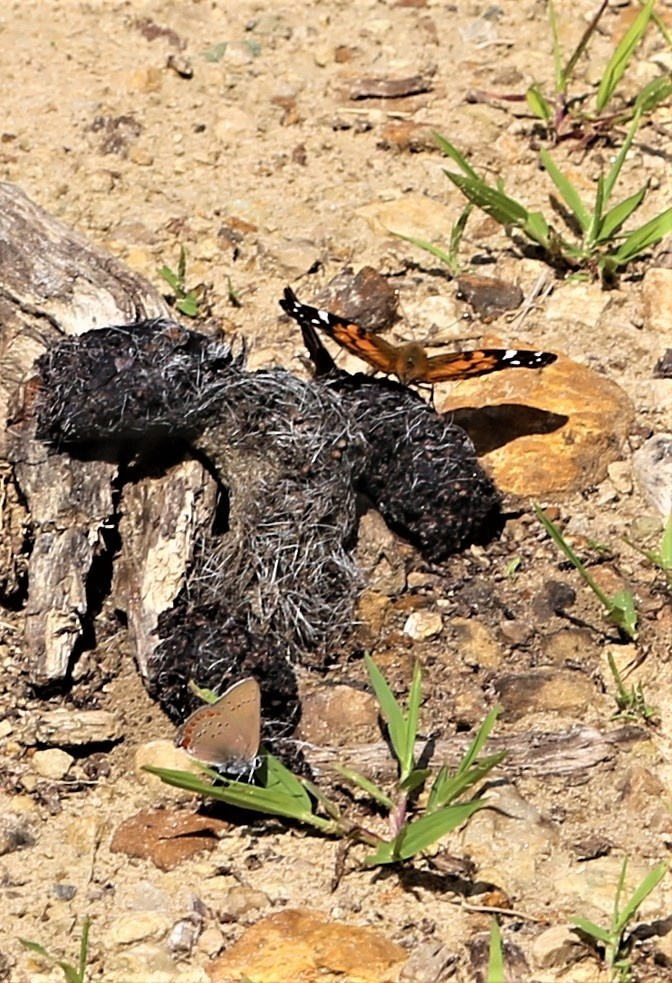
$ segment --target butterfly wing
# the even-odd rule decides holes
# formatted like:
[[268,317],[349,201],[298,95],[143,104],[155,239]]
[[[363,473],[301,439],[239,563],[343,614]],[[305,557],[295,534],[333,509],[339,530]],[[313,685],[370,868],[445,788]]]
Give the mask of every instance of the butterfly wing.
[[426,375],[421,381],[433,384],[443,381],[453,381],[487,374],[511,367],[528,368],[540,368],[555,361],[557,355],[547,352],[511,349],[483,349],[435,356],[428,359]]
[[176,744],[199,761],[218,767],[237,766],[242,763],[248,765],[254,758],[260,745],[261,719],[261,697],[259,685],[255,679],[249,677],[233,685],[215,702],[199,708],[187,718],[176,736]]
[[[325,310],[315,308],[301,303],[291,289],[286,287],[280,305],[287,314],[299,323],[303,332],[305,328],[322,330],[342,347],[378,370],[388,374],[395,371],[398,349],[378,336],[355,324],[347,321]],[[309,352],[312,348],[307,344]]]

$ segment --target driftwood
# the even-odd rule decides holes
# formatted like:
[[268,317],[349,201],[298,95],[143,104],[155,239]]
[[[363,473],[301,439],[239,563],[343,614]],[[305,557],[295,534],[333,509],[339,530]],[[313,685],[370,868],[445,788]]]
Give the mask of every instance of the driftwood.
[[[138,641],[138,659],[143,672],[154,643],[151,634],[159,612],[171,604],[192,555],[194,529],[211,511],[215,485],[201,466],[193,461],[178,465],[165,486],[153,482],[151,495],[141,487],[125,486],[121,502],[115,503],[113,489],[118,467],[101,459],[81,460],[53,453],[33,436],[31,414],[22,412],[21,401],[30,401],[30,384],[19,392],[36,358],[61,338],[96,328],[171,314],[166,302],[149,283],[34,204],[14,185],[0,182],[0,454],[14,469],[0,467],[3,491],[0,495],[0,587],[5,595],[20,595],[22,574],[28,574],[24,654],[32,683],[44,684],[62,681],[93,616],[88,582],[94,562],[107,551],[106,532],[123,515],[124,532],[131,549],[124,544],[114,586]],[[21,496],[27,506],[22,518],[34,545],[25,570],[16,561],[23,532],[15,516]]]
[[[506,751],[506,769],[509,774],[525,772],[536,775],[575,776],[615,757],[618,748],[649,737],[648,732],[635,726],[625,726],[610,732],[601,732],[593,728],[580,726],[567,731],[555,733],[534,732],[489,738],[487,746],[487,754]],[[394,776],[394,763],[387,744],[380,742],[351,748],[316,747],[308,744],[301,746],[304,755],[316,775],[325,772],[335,772],[335,766],[340,765],[380,779],[388,779]],[[456,767],[474,736],[464,735],[437,742],[431,749],[431,762]],[[427,746],[427,741],[416,743],[415,758],[424,763],[423,755]]]

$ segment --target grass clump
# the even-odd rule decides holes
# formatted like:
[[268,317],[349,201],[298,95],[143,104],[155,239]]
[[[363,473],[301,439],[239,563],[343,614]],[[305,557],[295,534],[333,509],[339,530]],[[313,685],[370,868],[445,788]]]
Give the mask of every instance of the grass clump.
[[484,720],[456,770],[452,771],[445,765],[440,768],[422,805],[418,804],[418,797],[429,777],[429,770],[418,766],[415,756],[415,746],[418,733],[421,696],[421,670],[416,663],[406,709],[399,703],[374,661],[365,655],[369,676],[379,704],[391,750],[397,765],[397,778],[392,789],[386,789],[351,768],[339,767],[338,772],[349,783],[362,791],[387,814],[387,835],[365,827],[343,815],[339,806],[310,781],[295,775],[265,749],[261,749],[263,785],[253,785],[222,778],[216,771],[203,767],[204,775],[218,782],[214,786],[199,776],[184,772],[147,766],[145,770],[158,776],[167,783],[246,810],[282,817],[312,828],[324,835],[342,838],[367,846],[370,850],[365,862],[370,865],[385,865],[408,861],[433,845],[443,836],[459,827],[474,813],[487,804],[482,798],[464,798],[505,757],[505,752],[479,757],[500,712],[495,708]]
[[48,952],[43,946],[36,942],[22,938],[18,939],[25,948],[37,954],[62,970],[67,983],[85,983],[89,949],[89,933],[91,920],[88,915],[83,922],[78,961],[76,966]]

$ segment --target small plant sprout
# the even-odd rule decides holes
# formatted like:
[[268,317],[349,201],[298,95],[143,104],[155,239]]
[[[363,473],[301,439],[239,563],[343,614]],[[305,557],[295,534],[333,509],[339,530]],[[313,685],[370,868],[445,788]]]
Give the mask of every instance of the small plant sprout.
[[462,825],[472,814],[486,805],[483,799],[462,800],[467,793],[501,762],[506,752],[479,757],[497,718],[498,708],[491,711],[481,725],[456,771],[441,767],[430,789],[424,808],[417,806],[417,795],[429,777],[429,770],[417,767],[415,755],[421,697],[421,670],[416,664],[410,689],[407,710],[402,708],[373,660],[365,655],[367,669],[377,698],[398,772],[393,788],[389,791],[353,769],[338,767],[339,774],[387,811],[388,834],[366,828],[342,815],[340,808],[311,781],[296,776],[262,747],[260,754],[263,785],[253,785],[224,778],[216,771],[202,766],[203,774],[218,783],[213,785],[194,774],[148,766],[144,769],[158,776],[167,783],[243,809],[283,817],[313,828],[324,835],[340,837],[368,846],[372,850],[365,863],[376,865],[404,862],[428,849],[442,837]]
[[451,231],[448,251],[442,249],[429,241],[407,236],[390,229],[391,234],[424,250],[437,258],[446,265],[451,276],[455,279],[464,271],[459,259],[459,250],[469,217],[475,206],[469,202],[464,208],[453,225]]
[[642,549],[630,540],[626,538],[627,543],[647,558],[650,562],[664,573],[668,586],[672,588],[672,512],[668,517],[663,530],[659,549],[652,550]]
[[[668,208],[645,224],[626,233],[621,231],[623,226],[643,202],[649,185],[644,185],[634,194],[611,206],[610,202],[624,162],[635,136],[654,84],[667,87],[667,95],[672,94],[672,80],[664,79],[651,83],[640,93],[632,121],[622,146],[606,176],[602,173],[598,178],[592,207],[587,206],[568,177],[560,171],[547,150],[540,151],[541,161],[564,202],[558,210],[570,228],[579,230],[580,238],[567,238],[565,234],[560,234],[540,211],[531,211],[518,201],[504,193],[501,181],[494,187],[479,176],[459,150],[438,134],[434,134],[441,150],[456,163],[462,174],[444,169],[444,173],[472,204],[478,207],[506,229],[515,228],[542,250],[551,265],[565,269],[598,272],[606,280],[672,231],[672,207]],[[424,249],[428,245],[417,241]]]
[[177,273],[165,264],[158,271],[159,275],[166,281],[173,293],[171,300],[174,306],[184,315],[191,318],[195,318],[199,316],[205,288],[201,286],[187,290],[186,285],[186,251],[181,245]]
[[604,963],[610,975],[611,983],[628,983],[632,978],[632,969],[630,955],[633,942],[633,934],[627,932],[628,927],[635,917],[641,905],[653,891],[667,873],[668,867],[667,863],[660,863],[649,872],[622,908],[621,906],[626,877],[628,860],[625,856],[618,882],[611,921],[607,928],[603,928],[584,918],[576,916],[570,920],[594,948],[603,953]]
[[89,944],[89,932],[91,920],[88,915],[83,920],[78,962],[76,967],[70,963],[57,957],[50,953],[41,944],[22,938],[18,938],[22,945],[27,949],[37,954],[62,970],[67,983],[85,983]]
[[549,536],[572,564],[603,605],[607,619],[632,641],[636,640],[638,636],[637,627],[637,616],[632,593],[628,591],[620,591],[612,596],[608,595],[602,590],[564,538],[556,525],[552,522],[536,502],[534,508],[536,514]]
[[[568,97],[576,66],[596,32],[601,18],[608,6],[608,0],[602,0],[571,55],[564,64],[553,0],[549,0],[548,8],[553,47],[554,75],[554,94],[549,100],[545,97],[539,85],[534,84],[527,90],[526,99],[531,112],[544,124],[554,142],[574,136],[584,140],[609,131],[615,126],[630,121],[636,111],[632,105],[606,115],[620,83],[633,61],[636,51],[653,19],[665,37],[666,32],[654,10],[655,0],[648,0],[641,7],[637,16],[624,36],[614,50],[605,68],[594,99],[594,110],[586,109],[588,96]],[[655,84],[644,106],[644,114],[652,112],[658,104],[667,98],[666,89],[665,78],[654,79]]]
[[651,723],[657,716],[657,709],[646,702],[641,681],[627,690],[622,675],[619,671],[612,653],[608,653],[608,662],[616,687],[616,701],[618,710],[613,719],[625,718],[630,719],[638,719]]
[[500,928],[496,918],[493,917],[491,924],[488,967],[487,979],[487,983],[504,983],[505,977],[505,972],[503,948]]

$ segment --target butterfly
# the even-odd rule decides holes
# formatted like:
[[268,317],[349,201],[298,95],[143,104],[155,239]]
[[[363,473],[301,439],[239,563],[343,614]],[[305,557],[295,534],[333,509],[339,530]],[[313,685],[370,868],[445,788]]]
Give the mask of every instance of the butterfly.
[[216,702],[200,707],[186,719],[176,735],[175,744],[199,761],[213,766],[223,771],[241,774],[249,770],[254,770],[261,737],[261,697],[259,684],[253,677],[247,677],[229,688]]
[[488,374],[508,367],[539,368],[551,364],[558,356],[550,352],[510,349],[483,349],[432,356],[418,342],[396,346],[358,325],[350,322],[327,311],[302,304],[288,286],[279,306],[303,328],[319,328],[342,347],[385,374],[396,375],[402,384],[436,383],[444,381],[453,381]]

